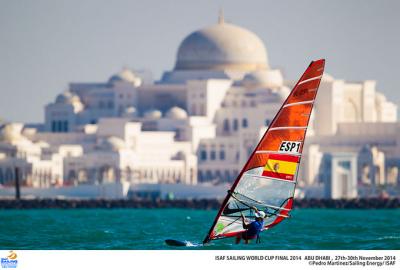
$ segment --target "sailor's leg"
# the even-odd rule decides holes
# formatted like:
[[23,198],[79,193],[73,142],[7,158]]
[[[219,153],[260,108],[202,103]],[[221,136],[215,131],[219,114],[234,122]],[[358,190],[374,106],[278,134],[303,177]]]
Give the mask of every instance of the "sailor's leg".
[[238,234],[236,237],[235,242],[237,244],[239,244],[241,240],[242,236],[242,234]]
[[242,233],[242,237],[246,245],[247,244],[248,244],[249,241],[248,232],[246,231]]

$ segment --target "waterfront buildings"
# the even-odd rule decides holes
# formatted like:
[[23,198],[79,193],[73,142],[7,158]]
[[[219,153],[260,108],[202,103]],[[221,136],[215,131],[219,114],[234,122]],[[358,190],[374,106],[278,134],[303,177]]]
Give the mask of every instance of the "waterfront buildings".
[[[23,185],[37,187],[92,185],[118,182],[137,184],[155,184],[178,183],[192,185],[205,183],[217,185],[233,181],[291,89],[294,83],[284,78],[281,71],[270,65],[266,48],[258,36],[246,29],[226,22],[221,17],[218,23],[191,33],[179,45],[175,66],[157,81],[147,73],[124,69],[104,82],[82,83],[70,83],[67,90],[60,94],[45,107],[45,122],[41,125],[10,123],[2,127],[0,147],[0,183],[4,186],[12,185],[16,166],[20,169]],[[377,90],[375,81],[350,82],[325,74],[321,83],[314,114],[311,121],[300,172],[297,196],[348,198],[359,196],[375,196],[384,189],[394,193],[399,184],[400,148],[400,126],[397,120],[397,106],[388,100]]]

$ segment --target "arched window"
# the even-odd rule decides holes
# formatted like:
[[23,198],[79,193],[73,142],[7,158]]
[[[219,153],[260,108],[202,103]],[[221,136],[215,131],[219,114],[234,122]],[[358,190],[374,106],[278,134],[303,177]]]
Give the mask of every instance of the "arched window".
[[270,124],[270,119],[266,119],[265,122],[265,126],[269,126]]
[[52,132],[56,132],[57,125],[56,127],[56,121],[53,120],[51,123],[51,128]]
[[5,172],[5,182],[6,184],[10,184],[12,183],[14,179],[14,175],[12,170],[11,168],[7,168]]
[[62,132],[63,128],[63,121],[57,121],[57,130],[58,132]]
[[215,160],[216,158],[216,153],[213,149],[210,153],[210,158],[211,160]]
[[210,170],[207,170],[206,173],[206,178],[207,180],[211,180],[213,178],[212,173]]
[[201,183],[203,180],[204,182],[205,178],[203,171],[199,170],[198,173],[198,178]]
[[243,128],[247,128],[248,126],[248,120],[245,118],[243,118],[242,121],[242,126]]
[[77,174],[75,170],[70,170],[68,174],[67,181],[68,179],[69,184],[75,183],[74,182],[76,179],[77,181]]
[[68,121],[63,121],[63,130],[64,132],[68,132]]
[[238,119],[234,119],[233,122],[233,130],[237,131],[238,130],[239,122],[238,124]]
[[200,159],[203,160],[207,160],[207,152],[205,150],[201,150],[200,155]]
[[224,132],[229,132],[230,130],[230,126],[229,121],[228,119],[224,119],[223,124],[223,128]]
[[220,150],[219,155],[220,160],[225,160],[225,151],[224,150]]

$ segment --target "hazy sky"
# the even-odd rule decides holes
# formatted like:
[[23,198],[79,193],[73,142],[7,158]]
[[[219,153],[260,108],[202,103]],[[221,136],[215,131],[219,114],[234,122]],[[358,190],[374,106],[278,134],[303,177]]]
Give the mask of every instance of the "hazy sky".
[[399,104],[400,100],[399,73],[400,51],[400,1],[303,1],[299,0],[287,1],[234,1],[230,0],[222,1],[156,1],[152,0],[134,1],[98,1],[72,0],[64,1],[44,0],[40,1],[0,0],[0,117],[9,121],[39,122],[44,120],[44,105],[54,100],[57,94],[67,89],[69,82],[102,82],[125,66],[137,69],[149,69],[158,79],[162,72],[173,68],[177,48],[184,37],[194,30],[216,23],[219,8],[223,8],[226,20],[255,32],[265,43],[268,52],[270,66],[282,69],[286,79],[297,79],[312,59],[323,57],[327,59],[326,71],[335,77],[353,81],[373,79],[378,81],[378,89],[386,94],[388,98]]

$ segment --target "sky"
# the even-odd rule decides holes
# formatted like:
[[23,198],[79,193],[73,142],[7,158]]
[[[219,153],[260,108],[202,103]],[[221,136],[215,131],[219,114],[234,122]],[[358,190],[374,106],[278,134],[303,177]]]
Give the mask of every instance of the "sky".
[[58,94],[68,89],[68,82],[104,82],[113,74],[125,67],[141,70],[150,70],[156,79],[160,78],[162,72],[173,68],[178,47],[183,38],[195,30],[217,23],[218,11],[223,8],[225,20],[253,31],[262,39],[266,46],[270,67],[281,69],[286,80],[297,80],[311,60],[326,57],[326,72],[336,78],[348,81],[377,80],[377,88],[396,104],[400,104],[399,70],[400,54],[400,1],[392,0],[373,1],[369,0],[323,1],[298,0],[272,1],[268,0],[252,1],[217,0],[201,1],[180,0],[172,1],[150,0],[136,1],[70,0],[66,1],[42,0],[31,1],[13,0],[0,0],[0,118],[6,121],[31,122],[42,122],[44,118],[44,106],[55,99]]

